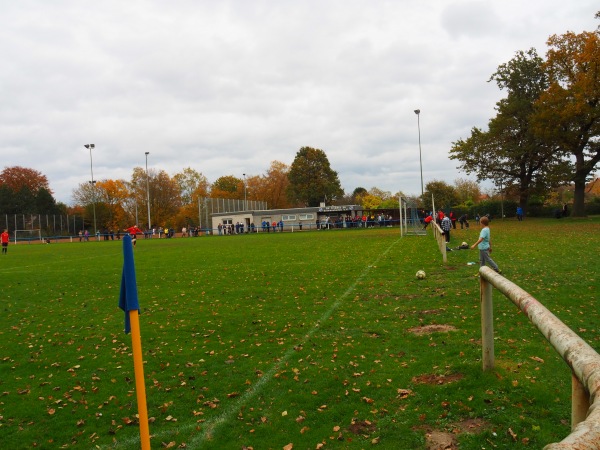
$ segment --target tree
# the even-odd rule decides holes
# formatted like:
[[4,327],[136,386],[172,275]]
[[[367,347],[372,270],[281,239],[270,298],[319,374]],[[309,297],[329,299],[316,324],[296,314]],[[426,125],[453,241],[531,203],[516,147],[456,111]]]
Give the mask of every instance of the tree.
[[[108,179],[96,183],[95,188],[95,197],[97,202],[103,206],[97,209],[97,216],[100,220],[101,225],[113,230],[123,228],[127,221],[125,211],[123,206],[130,194],[128,189],[127,184],[124,180],[114,180]],[[102,211],[99,215],[100,209]]]
[[580,34],[569,32],[560,36],[555,35],[550,37],[547,43],[550,48],[547,53],[546,69],[550,79],[550,85],[538,100],[536,114],[533,119],[535,130],[538,135],[575,160],[570,177],[575,186],[572,216],[584,216],[585,185],[589,175],[593,173],[600,159],[600,73],[600,38],[596,32],[584,32]]
[[6,185],[0,184],[0,213],[7,214],[13,214],[17,213],[14,207],[14,194],[13,190]]
[[392,193],[389,191],[384,191],[376,187],[372,187],[368,192],[372,195],[378,197],[383,201],[390,199],[392,197]]
[[14,166],[5,168],[0,174],[0,185],[6,185],[16,193],[24,187],[27,187],[31,193],[35,194],[42,188],[51,194],[52,193],[46,176],[36,170],[19,166]]
[[91,225],[95,224],[91,222],[91,218],[96,217],[95,223],[98,229],[102,230],[111,226],[112,213],[110,204],[106,203],[108,199],[103,187],[103,182],[94,182],[94,184],[87,182],[81,183],[73,190],[72,197],[75,204],[82,206],[82,214]]
[[195,204],[199,197],[205,197],[208,195],[209,185],[208,179],[201,173],[189,167],[182,170],[182,172],[175,174],[173,178],[179,187],[181,200],[184,205]]
[[432,180],[426,184],[425,188],[424,197],[422,200],[424,207],[429,210],[433,209],[432,200],[432,196],[433,194],[436,210],[444,209],[448,209],[458,204],[458,197],[454,187],[443,181],[437,180]]
[[527,52],[517,52],[516,56],[506,64],[501,64],[489,80],[495,80],[499,88],[507,90],[507,97],[496,103],[497,116],[489,121],[488,132],[474,127],[468,140],[461,139],[453,143],[450,152],[450,158],[461,161],[460,169],[468,173],[476,173],[478,181],[489,179],[505,186],[514,183],[518,185],[520,206],[525,210],[533,187],[543,188],[556,185],[566,166],[556,151],[556,146],[537,136],[530,124],[537,100],[548,85],[548,81],[543,62],[533,48]]
[[212,185],[210,195],[214,198],[221,198],[238,199],[243,198],[244,190],[243,180],[232,175],[227,176],[220,176]]
[[379,197],[378,196],[369,193],[362,195],[360,198],[362,208],[366,210],[371,210],[379,208],[383,200]]
[[299,203],[309,206],[319,206],[320,202],[332,201],[344,194],[340,184],[337,172],[331,169],[327,156],[323,150],[306,147],[302,147],[297,153],[288,173],[289,185],[287,191],[288,199],[293,203]]
[[478,183],[474,181],[462,178],[458,178],[454,181],[454,185],[457,196],[460,203],[464,204],[469,201],[472,202],[476,202],[481,195],[481,190]]
[[361,187],[358,187],[354,189],[354,190],[351,197],[352,199],[352,203],[359,204],[360,204],[360,197],[368,193],[368,192],[365,188]]
[[282,162],[274,160],[271,164],[265,175],[257,179],[248,179],[248,189],[250,193],[249,198],[266,201],[269,207],[275,209],[286,208],[293,206],[288,200],[286,194],[289,184],[289,180],[288,176],[290,167]]
[[146,179],[146,171],[140,167],[135,167],[132,174],[131,181],[127,183],[128,190],[130,195],[125,200],[124,208],[128,216],[129,223],[133,223],[136,217],[136,210],[138,221],[143,224],[147,222],[148,197],[146,181],[148,183],[150,200],[150,207],[152,226],[176,226],[175,219],[181,204],[181,200],[178,183],[163,170],[157,171],[152,169],[148,171],[148,179]]
[[406,198],[405,197],[404,193],[399,191],[383,201],[380,206],[380,208],[387,209],[398,209],[400,205],[399,200],[400,197]]
[[39,214],[54,214],[59,213],[59,210],[55,200],[51,193],[47,189],[42,187],[37,192],[35,199],[35,211]]

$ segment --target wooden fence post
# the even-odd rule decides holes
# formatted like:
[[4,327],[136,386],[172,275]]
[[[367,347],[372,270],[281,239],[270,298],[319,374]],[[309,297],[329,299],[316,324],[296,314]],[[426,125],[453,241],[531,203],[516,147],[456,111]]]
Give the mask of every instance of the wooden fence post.
[[492,294],[493,286],[481,276],[480,281],[481,311],[482,341],[482,350],[483,370],[488,371],[493,370],[495,366],[494,345],[493,312],[493,307]]

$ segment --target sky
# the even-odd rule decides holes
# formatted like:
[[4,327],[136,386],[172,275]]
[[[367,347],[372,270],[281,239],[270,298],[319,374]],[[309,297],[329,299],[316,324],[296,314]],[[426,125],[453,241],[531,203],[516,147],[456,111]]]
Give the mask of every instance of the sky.
[[[497,101],[506,95],[489,79],[499,66],[513,58],[517,51],[535,48],[544,57],[549,35],[596,30],[600,22],[593,17],[600,8],[595,0],[430,0],[426,2],[401,0],[101,0],[0,0],[0,53],[3,59],[0,74],[0,168],[18,166],[36,169],[46,176],[57,201],[73,205],[72,191],[85,182],[107,179],[130,179],[134,167],[163,170],[172,176],[188,167],[202,173],[211,183],[221,176],[264,175],[274,160],[291,165],[299,149],[306,146],[324,150],[346,193],[360,187],[418,196],[421,192],[421,167],[424,183],[438,179],[453,184],[457,178],[468,178],[447,155],[454,141],[469,138],[472,127],[486,128]],[[94,143],[92,154],[83,145]]]

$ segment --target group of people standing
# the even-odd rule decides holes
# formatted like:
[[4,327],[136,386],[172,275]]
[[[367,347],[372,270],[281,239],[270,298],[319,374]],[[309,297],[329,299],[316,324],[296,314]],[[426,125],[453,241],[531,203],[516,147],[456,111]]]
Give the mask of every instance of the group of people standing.
[[[455,213],[451,210],[447,216],[441,209],[435,215],[435,221],[441,228],[444,234],[446,242],[450,242],[450,233],[451,229],[456,229],[456,223],[458,222],[462,229],[469,229],[468,214],[464,214],[457,218]],[[423,229],[426,229],[431,222],[434,221],[434,213],[430,211],[423,220]]]
[[218,235],[225,235],[242,234],[250,232],[253,233],[255,232],[255,226],[253,222],[251,222],[247,230],[243,222],[236,222],[236,225],[230,224],[225,224],[219,223],[217,227]]
[[270,223],[269,222],[268,220],[262,220],[261,225],[262,231],[270,232],[272,230],[273,232],[280,231],[278,232],[283,232],[284,226],[283,219],[278,222],[274,221]]

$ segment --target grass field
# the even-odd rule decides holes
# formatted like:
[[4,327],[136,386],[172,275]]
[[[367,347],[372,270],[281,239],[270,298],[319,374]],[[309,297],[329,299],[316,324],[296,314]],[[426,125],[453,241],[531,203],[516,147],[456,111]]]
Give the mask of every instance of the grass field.
[[[139,239],[135,253],[146,389],[153,448],[230,449],[361,449],[365,448],[426,449],[428,439],[454,439],[455,448],[538,448],[566,437],[570,429],[570,374],[566,365],[528,321],[508,300],[495,293],[496,371],[482,373],[478,267],[476,251],[452,251],[445,266],[432,236],[400,238],[398,228],[369,229],[146,240]],[[0,320],[0,440],[3,448],[98,448],[133,449],[140,447],[130,335],[123,334],[123,312],[117,308],[123,259],[120,241],[9,246],[8,255],[0,255],[2,314]],[[493,256],[507,277],[531,293],[595,348],[599,349],[598,274],[596,258],[599,248],[600,218],[555,220],[497,221],[492,222]],[[452,246],[477,240],[479,228],[473,223],[470,230],[453,230]],[[425,281],[414,278],[418,268],[428,272]]]

